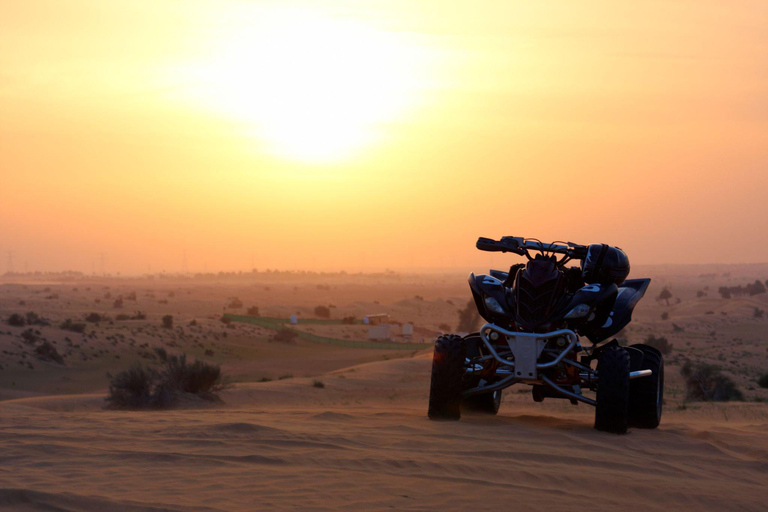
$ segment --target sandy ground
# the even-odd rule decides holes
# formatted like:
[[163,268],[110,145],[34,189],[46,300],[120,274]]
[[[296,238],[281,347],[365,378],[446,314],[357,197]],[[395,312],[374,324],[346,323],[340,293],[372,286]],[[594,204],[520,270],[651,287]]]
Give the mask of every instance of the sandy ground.
[[121,412],[101,410],[102,395],[11,400],[0,404],[2,463],[0,471],[0,507],[24,510],[354,510],[366,509],[457,510],[507,508],[550,510],[567,507],[582,510],[764,510],[768,469],[768,412],[762,404],[719,405],[706,410],[668,412],[659,431],[633,430],[623,437],[593,431],[590,410],[557,402],[531,404],[527,395],[510,392],[498,417],[466,416],[459,422],[431,422],[425,416],[429,357],[408,359],[371,363],[322,376],[325,389],[312,388],[310,378],[239,386],[224,395],[227,407],[165,412]]
[[[768,277],[768,266],[654,269],[652,288],[637,309],[633,325],[620,336],[633,344],[652,334],[667,336],[675,348],[667,358],[666,403],[661,427],[654,431],[632,429],[623,437],[592,430],[593,409],[559,400],[532,403],[528,388],[507,389],[499,416],[465,415],[460,422],[431,422],[426,418],[431,338],[446,327],[455,329],[458,311],[470,299],[464,276],[264,276],[206,281],[90,278],[17,280],[0,286],[0,510],[327,510],[350,509],[453,510],[511,508],[538,510],[764,510],[768,492],[768,390],[757,387],[756,379],[768,371],[768,318],[755,316],[754,309],[768,310],[768,294],[722,299],[716,292],[718,286],[736,286]],[[103,408],[108,376],[137,362],[152,364],[155,347],[219,364],[236,385],[222,394],[223,404],[165,411],[114,411]],[[412,322],[426,343],[423,350],[360,349],[308,342],[280,343],[270,340],[275,331],[251,325],[224,326],[219,317],[257,305],[265,316],[311,318],[316,305],[332,306],[332,318],[388,312],[396,322]],[[745,394],[746,401],[720,404],[686,402],[680,366],[687,359],[718,364]],[[364,327],[307,325],[305,331],[349,340],[366,339]],[[67,317],[81,323],[93,311],[110,317],[77,334],[58,327]],[[3,323],[10,314],[34,311],[51,324],[17,327]],[[48,340],[64,358],[63,364],[40,360],[34,348]],[[116,321],[116,314],[147,313],[143,320]],[[671,302],[654,300],[665,285],[674,293]],[[162,316],[174,315],[173,329],[160,327]],[[114,309],[115,297],[137,296]],[[243,302],[243,308],[228,307],[235,296]],[[25,339],[23,333],[31,328],[34,340]]]

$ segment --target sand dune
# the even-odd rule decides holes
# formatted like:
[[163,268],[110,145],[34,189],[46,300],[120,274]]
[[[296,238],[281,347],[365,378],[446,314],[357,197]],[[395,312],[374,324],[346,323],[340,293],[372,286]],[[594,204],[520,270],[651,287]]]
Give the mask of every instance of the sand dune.
[[103,411],[99,395],[17,399],[0,403],[0,507],[16,510],[358,510],[362,509],[455,510],[506,508],[550,510],[566,507],[578,510],[764,510],[768,464],[768,415],[762,403],[668,412],[659,431],[633,430],[623,437],[593,431],[591,409],[553,401],[534,405],[527,394],[508,392],[499,417],[466,416],[459,422],[430,422],[425,415],[430,357],[423,355],[415,358],[369,363],[323,375],[324,389],[313,388],[311,378],[240,385],[224,394],[225,406],[157,412]]

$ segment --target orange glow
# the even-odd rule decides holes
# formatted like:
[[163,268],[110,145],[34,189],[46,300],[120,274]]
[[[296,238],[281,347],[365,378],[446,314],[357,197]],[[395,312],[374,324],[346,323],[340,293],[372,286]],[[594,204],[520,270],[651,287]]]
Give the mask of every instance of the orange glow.
[[611,4],[600,2],[427,2],[414,0],[379,3],[333,0],[319,4],[290,0],[280,2],[117,0],[26,1],[0,3],[0,275],[12,250],[18,270],[89,270],[104,252],[108,272],[180,271],[185,253],[191,271],[259,268],[372,269],[445,266],[487,267],[489,257],[473,250],[476,236],[519,235],[623,246],[634,263],[764,262],[768,247],[767,105],[768,7],[754,2],[662,2]]

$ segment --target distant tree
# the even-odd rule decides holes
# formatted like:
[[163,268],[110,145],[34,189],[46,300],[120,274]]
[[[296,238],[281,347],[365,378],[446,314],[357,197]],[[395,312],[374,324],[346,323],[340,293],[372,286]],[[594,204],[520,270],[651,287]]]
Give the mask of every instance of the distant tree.
[[757,279],[753,284],[747,286],[747,291],[750,296],[766,293],[766,288],[764,284]]
[[243,303],[237,297],[233,297],[235,298],[232,298],[228,306],[228,308],[233,309],[240,309],[243,307]]
[[477,310],[474,300],[469,300],[464,309],[459,311],[459,319],[458,332],[473,332],[480,326],[481,318]]
[[166,315],[162,317],[162,325],[164,328],[171,329],[173,326],[173,320],[174,320],[172,315]]
[[121,309],[123,306],[123,301],[122,297],[118,297],[113,303],[113,308],[116,309]]
[[719,287],[718,292],[724,300],[725,299],[730,299],[731,297],[731,293],[729,288],[727,287]]
[[252,306],[247,309],[247,315],[250,316],[258,317],[259,315],[259,308],[256,306]]
[[325,306],[319,306],[315,307],[314,312],[315,316],[322,318],[330,318],[330,313],[331,313],[329,308]]
[[669,299],[671,299],[673,295],[672,294],[667,287],[664,287],[660,293],[658,297],[658,300],[662,300],[666,301],[666,304],[669,305]]

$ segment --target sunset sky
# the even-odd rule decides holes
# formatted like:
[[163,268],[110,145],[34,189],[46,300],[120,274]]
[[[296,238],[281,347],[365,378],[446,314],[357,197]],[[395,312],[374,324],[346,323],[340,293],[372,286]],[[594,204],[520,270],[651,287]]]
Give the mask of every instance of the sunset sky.
[[290,1],[158,0],[0,1],[0,273],[7,269],[9,250],[16,270],[99,270],[101,252],[108,272],[180,271],[186,254],[189,271],[262,269],[375,270],[415,267],[488,267],[489,257],[473,249],[476,237],[511,235],[621,245],[634,264],[768,262],[768,2],[677,1],[611,2]]

